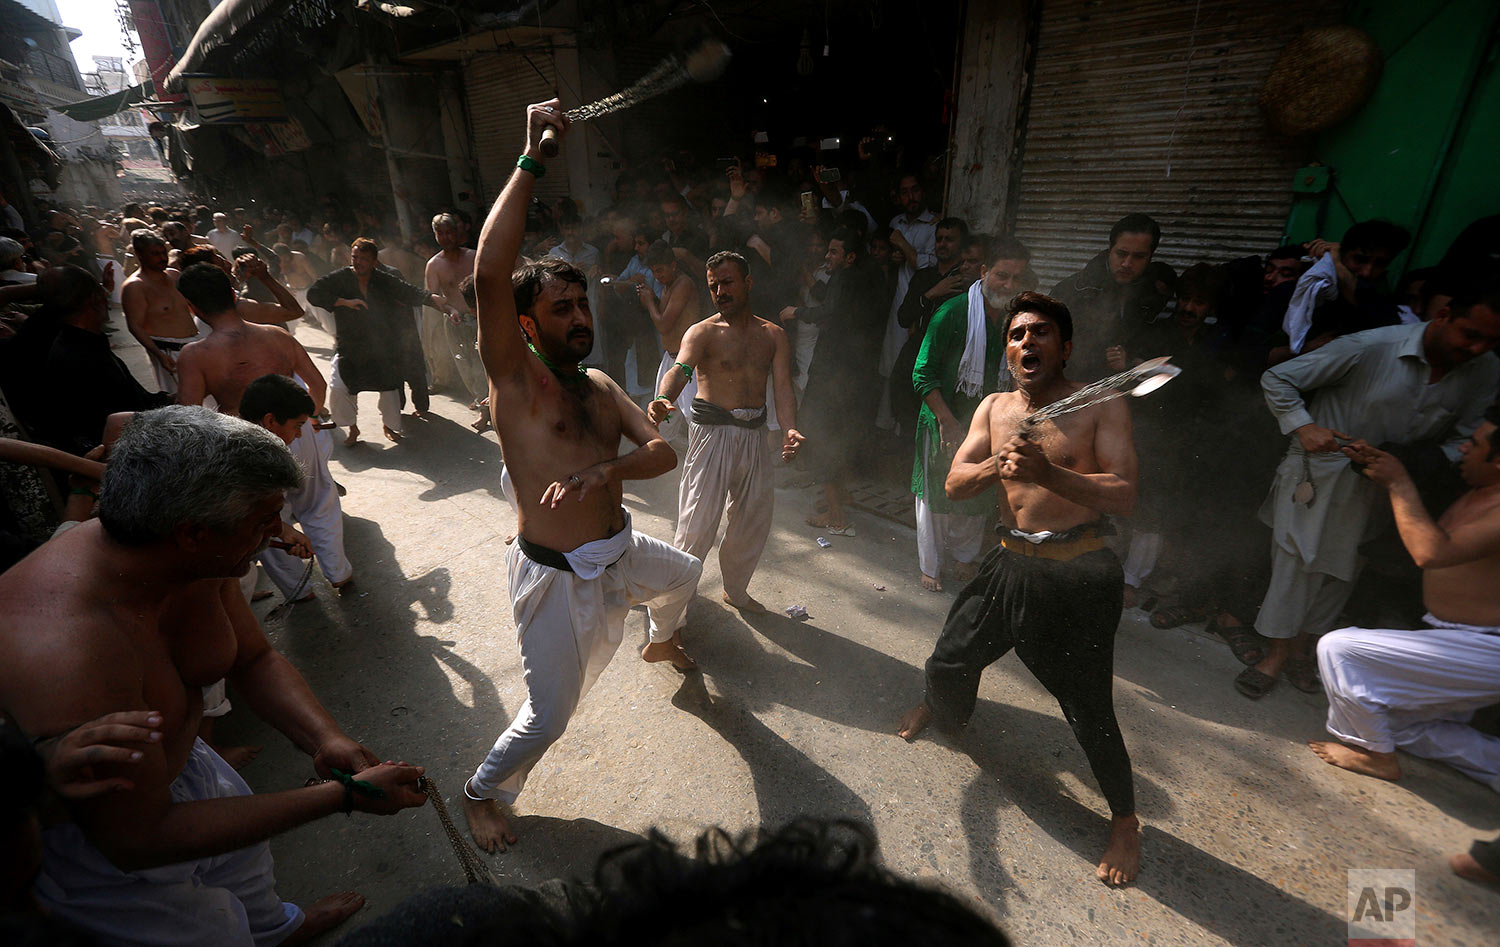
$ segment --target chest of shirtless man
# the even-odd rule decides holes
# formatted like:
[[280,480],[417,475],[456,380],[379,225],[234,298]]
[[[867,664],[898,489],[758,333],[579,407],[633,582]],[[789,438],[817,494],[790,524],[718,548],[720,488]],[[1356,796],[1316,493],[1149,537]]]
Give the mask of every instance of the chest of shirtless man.
[[[453,247],[444,249],[427,261],[425,272],[425,284],[428,291],[441,296],[460,312],[467,313],[471,312],[459,287],[463,280],[474,272],[475,260],[475,251],[458,245],[456,233],[451,237]],[[435,228],[440,243],[450,239],[445,233]]]
[[[295,670],[270,648],[235,581],[269,537],[279,531],[280,493],[253,502],[245,519],[229,533],[221,534],[192,551],[201,565],[191,570],[157,543],[140,549],[111,541],[98,519],[83,523],[43,547],[0,579],[0,709],[29,735],[42,738],[58,735],[91,720],[121,710],[153,710],[161,716],[160,737],[144,744],[140,761],[110,767],[109,775],[129,777],[135,788],[76,803],[66,813],[111,860],[127,871],[227,852],[339,807],[337,798],[288,800],[283,817],[268,820],[252,806],[224,809],[225,823],[211,826],[173,802],[169,788],[192,752],[202,715],[201,688],[227,676],[266,719],[314,757],[321,772],[331,766],[367,770],[379,760],[340,731]],[[412,792],[405,792],[403,805],[418,804]]]
[[122,305],[128,329],[153,359],[169,372],[175,370],[175,353],[159,348],[152,338],[187,339],[196,335],[197,331],[190,308],[186,300],[176,288],[177,271],[167,266],[169,250],[167,244],[158,237],[138,235],[149,231],[138,231],[134,248],[140,267],[122,285]]

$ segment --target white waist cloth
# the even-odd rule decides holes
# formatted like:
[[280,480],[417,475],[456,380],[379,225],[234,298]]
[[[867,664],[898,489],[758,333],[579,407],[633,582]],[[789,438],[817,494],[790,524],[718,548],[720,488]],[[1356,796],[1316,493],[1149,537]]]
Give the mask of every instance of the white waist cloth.
[[1462,631],[1467,631],[1495,635],[1500,635],[1500,626],[1485,626],[1469,625],[1445,621],[1437,618],[1429,612],[1423,615],[1423,622],[1431,627]]
[[[37,897],[46,910],[68,925],[86,932],[100,945],[199,947],[272,947],[289,937],[304,921],[303,911],[277,897],[269,844],[262,842],[220,855],[133,872],[120,871],[87,840],[79,827],[71,821],[43,830],[43,865],[35,886]],[[247,784],[202,740],[196,738],[186,763],[169,790],[174,804],[252,794]]]
[[586,543],[569,552],[559,552],[567,561],[572,571],[580,580],[587,581],[598,578],[606,568],[620,560],[631,545],[633,534],[631,517],[628,511],[623,511],[625,519],[624,527],[612,536]]

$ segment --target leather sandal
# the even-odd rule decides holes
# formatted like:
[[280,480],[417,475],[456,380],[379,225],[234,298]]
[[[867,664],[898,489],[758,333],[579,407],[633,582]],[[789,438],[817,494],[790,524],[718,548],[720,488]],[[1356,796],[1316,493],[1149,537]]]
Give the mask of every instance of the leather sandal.
[[1243,695],[1254,700],[1259,700],[1275,689],[1276,679],[1252,667],[1247,667],[1234,679],[1234,686]]

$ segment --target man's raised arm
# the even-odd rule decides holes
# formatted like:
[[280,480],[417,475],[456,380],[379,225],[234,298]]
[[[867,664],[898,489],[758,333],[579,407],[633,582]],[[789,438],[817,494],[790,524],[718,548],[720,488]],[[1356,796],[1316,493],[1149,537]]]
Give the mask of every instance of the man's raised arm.
[[548,127],[556,129],[560,138],[568,126],[557,99],[550,102],[528,106],[526,145],[518,164],[485,221],[477,246],[474,272],[478,329],[478,348],[488,376],[497,382],[514,380],[521,371],[526,353],[517,320],[511,278],[524,236],[525,220],[535,181],[535,173],[521,167],[542,168],[542,155],[539,145],[543,130]]

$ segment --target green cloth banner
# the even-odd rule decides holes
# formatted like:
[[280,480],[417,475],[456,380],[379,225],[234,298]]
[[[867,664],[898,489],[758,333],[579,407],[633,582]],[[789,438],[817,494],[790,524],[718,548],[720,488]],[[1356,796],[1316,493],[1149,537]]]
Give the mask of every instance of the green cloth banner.
[[155,95],[150,80],[108,95],[53,107],[59,112],[77,121],[86,122],[99,120],[151,99]]

